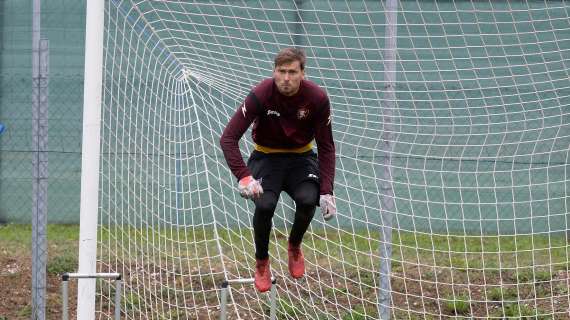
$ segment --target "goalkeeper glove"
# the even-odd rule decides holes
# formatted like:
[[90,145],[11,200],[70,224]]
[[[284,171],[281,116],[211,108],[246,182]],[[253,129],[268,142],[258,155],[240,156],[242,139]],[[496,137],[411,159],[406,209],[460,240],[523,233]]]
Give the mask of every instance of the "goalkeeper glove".
[[239,180],[238,189],[240,194],[243,198],[250,199],[256,199],[260,198],[263,193],[263,189],[261,185],[261,179],[259,180],[254,179],[252,176],[247,176]]
[[320,195],[320,197],[319,204],[323,218],[327,221],[332,219],[336,214],[336,208],[335,199],[333,195],[329,194]]

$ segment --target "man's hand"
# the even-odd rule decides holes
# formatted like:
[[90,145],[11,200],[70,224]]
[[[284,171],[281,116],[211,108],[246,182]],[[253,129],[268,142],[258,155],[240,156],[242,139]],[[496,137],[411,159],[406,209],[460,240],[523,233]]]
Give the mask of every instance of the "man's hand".
[[336,208],[335,199],[333,195],[327,194],[323,194],[325,195],[320,195],[320,199],[319,202],[321,211],[323,218],[327,221],[332,219],[336,214]]
[[259,199],[263,193],[263,189],[261,185],[261,179],[259,180],[254,179],[251,175],[243,178],[239,182],[238,189],[240,194],[243,198],[250,199]]

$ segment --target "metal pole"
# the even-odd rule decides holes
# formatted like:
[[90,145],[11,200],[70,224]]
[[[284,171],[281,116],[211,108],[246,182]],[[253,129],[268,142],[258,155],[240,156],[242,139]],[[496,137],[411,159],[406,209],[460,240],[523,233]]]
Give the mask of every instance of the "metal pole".
[[32,40],[32,168],[33,174],[32,197],[32,311],[31,320],[45,320],[47,248],[47,238],[46,234],[47,222],[47,194],[48,160],[47,150],[48,142],[48,132],[47,128],[48,118],[48,41],[41,39],[41,11],[40,0],[33,0]]
[[386,48],[384,52],[385,89],[384,102],[382,109],[384,127],[382,133],[383,163],[382,178],[380,182],[381,202],[381,245],[379,249],[380,261],[380,286],[378,294],[378,306],[379,318],[383,320],[389,320],[391,316],[391,286],[390,279],[391,275],[392,237],[392,221],[393,217],[392,213],[395,207],[394,202],[394,194],[392,184],[391,162],[392,144],[394,137],[394,127],[392,122],[393,110],[395,108],[396,94],[395,90],[396,82],[397,32],[397,22],[398,0],[385,0],[385,6],[386,28]]
[[[220,311],[220,320],[227,320],[227,297],[229,293],[230,284],[249,284],[254,283],[254,278],[240,278],[238,279],[233,279],[224,281],[221,286],[221,302]],[[270,320],[276,320],[276,284],[276,278],[271,277],[272,287],[269,295],[270,303]]]
[[227,297],[229,288],[228,286],[228,282],[224,281],[222,285],[221,294],[221,303],[220,320],[226,320],[227,318]]
[[[115,279],[115,299],[114,297],[115,305],[115,320],[120,320],[121,306],[121,301],[122,279],[121,274],[117,273],[91,273],[93,274],[85,273],[66,273],[62,275],[62,294],[63,298],[62,317],[63,320],[68,320],[68,283],[69,279],[93,279],[93,280],[101,278],[104,279]],[[82,319],[78,314],[77,319]]]
[[276,286],[276,279],[273,279],[272,284],[270,295],[270,320],[276,320],[276,291],[277,293]]
[[62,311],[62,319],[64,320],[68,320],[68,282],[67,278],[63,278],[62,285],[63,306]]
[[116,286],[115,287],[115,320],[120,320],[121,306],[121,298],[122,282],[120,278],[115,281]]

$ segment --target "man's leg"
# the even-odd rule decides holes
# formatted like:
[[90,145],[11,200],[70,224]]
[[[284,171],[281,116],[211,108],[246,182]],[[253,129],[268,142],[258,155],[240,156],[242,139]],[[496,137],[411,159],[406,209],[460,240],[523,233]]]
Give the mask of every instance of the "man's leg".
[[254,231],[255,253],[256,260],[255,279],[255,287],[261,292],[268,291],[271,287],[271,274],[268,250],[270,234],[272,227],[272,220],[277,204],[282,187],[284,178],[283,161],[277,157],[269,156],[259,152],[254,151],[248,161],[248,168],[251,170],[253,177],[261,181],[264,192],[259,199],[254,200],[255,206],[255,210],[252,223]]
[[272,220],[278,201],[278,196],[272,191],[265,191],[259,200],[255,200],[255,210],[253,218],[254,239],[256,250],[255,255],[256,259],[266,259],[268,256],[268,248],[270,235],[272,227]]
[[316,207],[316,202],[315,200],[318,196],[319,188],[316,183],[310,181],[306,181],[299,184],[293,193],[293,198],[296,204],[296,209],[294,222],[290,234],[288,246],[288,255],[289,261],[288,265],[290,274],[294,278],[300,278],[305,274],[304,257],[301,247],[302,239],[314,215]]
[[253,218],[254,238],[256,250],[255,254],[256,258],[256,264],[254,284],[258,291],[263,292],[268,291],[271,287],[271,277],[270,264],[268,250],[269,241],[272,225],[272,219],[277,203],[278,197],[273,191],[265,191],[259,200],[255,200],[255,210]]
[[293,199],[296,205],[296,209],[294,221],[289,238],[289,242],[294,246],[299,246],[305,233],[313,218],[316,207],[316,199],[318,199],[319,187],[317,184],[311,181],[304,181],[293,191]]

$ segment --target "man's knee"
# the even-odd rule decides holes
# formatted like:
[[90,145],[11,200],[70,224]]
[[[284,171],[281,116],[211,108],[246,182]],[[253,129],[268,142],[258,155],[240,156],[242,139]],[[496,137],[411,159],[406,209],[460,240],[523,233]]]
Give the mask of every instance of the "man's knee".
[[294,195],[294,200],[297,207],[301,207],[305,208],[316,207],[318,200],[318,186],[313,183],[303,183],[296,191]]
[[300,196],[295,199],[295,203],[297,207],[301,207],[306,208],[315,207],[316,205],[316,200],[314,195],[312,196],[307,195],[303,195],[301,196]]
[[276,208],[278,200],[278,198],[272,194],[264,193],[261,198],[255,201],[256,211],[258,210],[262,212],[266,215],[270,215],[272,216]]

